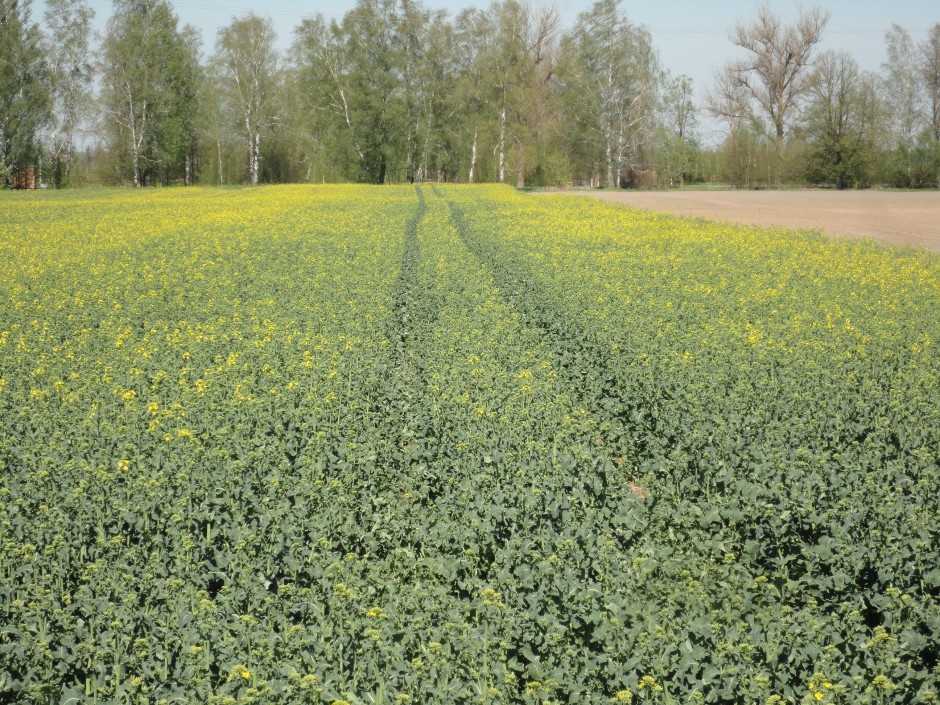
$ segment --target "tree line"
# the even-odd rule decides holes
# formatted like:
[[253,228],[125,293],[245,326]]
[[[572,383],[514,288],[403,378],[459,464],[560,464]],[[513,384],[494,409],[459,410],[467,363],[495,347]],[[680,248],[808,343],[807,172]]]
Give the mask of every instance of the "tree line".
[[[787,24],[766,5],[730,34],[744,57],[720,69],[699,107],[690,78],[665,70],[648,29],[631,21],[618,0],[600,0],[563,30],[557,9],[527,0],[495,0],[487,9],[469,8],[454,16],[424,7],[419,0],[361,0],[339,20],[316,15],[301,22],[283,53],[270,21],[254,13],[233,19],[206,49],[198,30],[181,24],[168,0],[115,0],[103,40],[96,42],[91,28],[94,15],[86,0],[49,0],[41,22],[32,20],[29,0],[0,0],[0,183],[10,186],[26,169],[41,183],[59,187],[91,180],[130,185],[350,181],[374,183],[433,180],[467,182],[500,181],[520,186],[570,184],[612,187],[670,187],[691,181],[718,180],[748,188],[803,183],[845,188],[879,184],[935,188],[940,178],[940,22],[918,43],[899,25],[886,34],[887,60],[880,74],[861,71],[851,54],[817,50],[829,15],[814,7]],[[699,128],[703,112],[720,120],[726,132],[718,146],[703,146]]]

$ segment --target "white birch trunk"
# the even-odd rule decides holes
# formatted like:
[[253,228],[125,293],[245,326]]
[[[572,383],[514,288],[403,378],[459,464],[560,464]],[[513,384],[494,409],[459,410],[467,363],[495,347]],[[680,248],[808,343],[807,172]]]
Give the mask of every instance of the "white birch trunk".
[[[347,129],[352,130],[351,119],[348,103],[343,89],[340,85],[338,91],[342,104],[344,117]],[[363,153],[357,140],[354,140],[354,145],[360,160],[360,162],[364,162],[365,158]]]
[[610,129],[607,129],[605,137],[605,153],[607,172],[606,182],[608,188],[613,188],[613,160]]
[[504,105],[500,112],[500,125],[498,147],[498,155],[499,183],[505,183],[505,137],[506,115],[506,109]]
[[134,187],[141,187],[140,162],[140,157],[139,153],[143,140],[146,123],[146,114],[147,106],[145,101],[143,105],[142,118],[142,124],[138,127],[134,106],[133,94],[129,84],[125,81],[125,87],[128,99],[128,126],[130,131],[131,137],[132,167],[133,171],[133,183]]
[[129,126],[131,134],[131,142],[133,181],[134,187],[140,187],[139,154],[137,135],[136,122],[133,110],[133,103],[129,102]]
[[50,145],[52,149],[52,160],[51,164],[55,170],[55,164],[63,162],[63,158],[65,146],[60,141],[59,131],[54,123],[53,128],[49,136]]
[[217,149],[218,169],[218,173],[219,185],[223,185],[224,182],[223,177],[223,167],[221,147],[221,141],[219,137],[217,137]]
[[604,119],[605,154],[607,171],[606,180],[607,188],[614,188],[613,159],[613,127],[611,117],[616,92],[614,86],[614,64],[610,61],[606,66],[606,84],[602,93],[602,103],[601,108]]
[[474,178],[475,166],[477,155],[477,138],[478,136],[477,129],[475,129],[473,139],[471,151],[471,158],[468,179],[468,183],[474,183]]
[[65,150],[65,180],[67,184],[69,182],[72,164],[73,155],[74,149],[72,136],[68,135]]
[[419,171],[420,171],[421,175],[420,181],[423,182],[429,180],[428,173],[428,166],[430,151],[431,132],[429,128],[425,137],[421,163]]
[[256,132],[249,139],[249,157],[250,183],[254,186],[258,185],[259,177],[260,147],[260,133]]
[[136,144],[136,140],[132,140],[132,148],[133,182],[134,187],[138,187],[142,184],[140,182],[139,159],[138,150]]
[[616,188],[620,188],[622,181],[622,173],[624,158],[623,159],[624,151],[624,143],[625,141],[622,129],[618,135],[617,155],[616,184]]
[[[412,182],[420,180],[418,173],[420,170],[420,166],[416,166],[414,160],[414,151],[412,148],[413,141],[410,122],[409,124],[405,142],[407,154],[405,170],[405,174],[406,180]],[[416,130],[418,129],[416,125]]]

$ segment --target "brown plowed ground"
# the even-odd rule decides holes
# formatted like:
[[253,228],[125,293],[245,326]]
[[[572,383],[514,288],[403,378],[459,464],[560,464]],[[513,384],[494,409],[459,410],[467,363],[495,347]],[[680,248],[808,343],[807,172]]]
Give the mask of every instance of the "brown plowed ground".
[[940,192],[848,191],[670,191],[666,192],[569,190],[556,193],[596,197],[610,202],[657,211],[663,211],[689,216],[747,224],[817,230],[836,236],[868,237],[893,245],[914,245],[940,251]]

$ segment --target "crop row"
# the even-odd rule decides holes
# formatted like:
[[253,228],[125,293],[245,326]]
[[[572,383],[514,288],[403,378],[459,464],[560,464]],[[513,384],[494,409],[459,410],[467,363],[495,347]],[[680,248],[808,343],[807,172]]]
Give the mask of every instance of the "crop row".
[[[791,700],[819,672],[847,702],[930,699],[936,686],[940,574],[936,543],[938,459],[940,444],[940,358],[934,343],[940,335],[940,281],[936,256],[917,252],[888,253],[872,243],[832,242],[818,236],[717,226],[569,200],[517,199],[495,191],[490,197],[455,190],[452,198],[469,247],[491,265],[525,317],[543,330],[596,409],[621,434],[662,522],[649,532],[660,542],[660,554],[691,568],[697,599],[679,612],[662,614],[669,644],[704,645],[711,667],[717,666],[725,698],[760,681],[770,689],[742,698],[753,703],[777,693]],[[713,670],[703,662],[686,671],[679,654],[671,656],[670,675],[691,689]]]

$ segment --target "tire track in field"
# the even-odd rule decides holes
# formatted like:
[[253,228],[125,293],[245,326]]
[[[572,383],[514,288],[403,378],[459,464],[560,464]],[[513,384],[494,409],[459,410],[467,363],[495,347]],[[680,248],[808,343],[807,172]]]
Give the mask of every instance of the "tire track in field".
[[[421,416],[412,412],[420,405],[421,381],[417,332],[427,307],[420,280],[421,250],[418,235],[419,226],[425,216],[425,200],[421,187],[415,187],[417,204],[401,235],[403,244],[399,273],[392,288],[391,311],[384,332],[387,349],[380,380],[366,401],[365,423],[357,432],[344,438],[342,445],[333,449],[333,461],[339,465],[337,476],[346,481],[345,496],[338,498],[347,513],[347,521],[334,527],[331,535],[340,554],[385,554],[394,549],[394,543],[384,529],[397,520],[393,508],[398,502],[413,465],[408,449],[411,440],[423,432],[416,425],[421,423]],[[354,472],[349,470],[351,462],[357,466]]]
[[421,257],[418,229],[426,210],[424,194],[420,187],[416,185],[415,190],[418,203],[414,216],[406,223],[401,268],[396,284],[391,328],[387,337],[393,346],[393,363],[384,392],[377,400],[375,412],[382,421],[385,439],[391,444],[385,461],[391,466],[402,470],[403,459],[400,454],[401,449],[416,432],[411,426],[416,417],[411,411],[420,381],[414,336],[422,315],[426,314],[427,306],[423,305],[423,289],[421,285],[419,272]]
[[657,399],[648,399],[625,386],[603,344],[589,328],[563,315],[551,304],[550,297],[541,290],[531,272],[522,264],[499,256],[499,248],[474,233],[460,207],[435,189],[435,193],[446,199],[456,229],[469,252],[489,268],[502,296],[520,313],[524,322],[540,331],[555,358],[556,367],[565,378],[569,387],[590,413],[603,422],[605,451],[619,464],[625,461],[632,462],[639,472],[645,462],[653,459],[671,439],[664,439],[656,430],[653,414]]
[[393,320],[392,329],[388,337],[395,347],[397,376],[406,378],[411,377],[408,373],[411,354],[411,344],[414,328],[414,317],[416,309],[416,302],[420,295],[418,284],[418,271],[421,253],[418,238],[418,227],[425,213],[425,201],[420,187],[416,187],[418,204],[414,217],[405,225],[403,257],[399,275],[395,288],[395,298],[393,306]]

